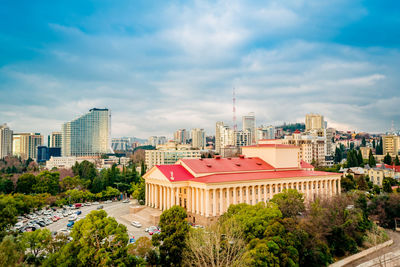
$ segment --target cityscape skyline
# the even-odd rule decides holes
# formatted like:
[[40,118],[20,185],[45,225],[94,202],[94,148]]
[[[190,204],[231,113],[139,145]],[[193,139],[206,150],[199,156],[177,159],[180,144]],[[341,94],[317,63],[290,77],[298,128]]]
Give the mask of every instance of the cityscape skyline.
[[261,1],[254,3],[234,1],[171,3],[152,3],[147,1],[137,6],[125,1],[97,4],[70,3],[68,8],[53,1],[44,1],[40,3],[26,2],[23,9],[18,2],[8,1],[3,7],[3,19],[0,23],[1,38],[0,83],[0,100],[0,119],[18,132],[36,131],[45,135],[60,130],[62,124],[94,107],[106,107],[113,111],[112,137],[135,135],[143,138],[153,135],[168,135],[181,128],[202,128],[212,134],[216,120],[232,124],[232,89],[236,87],[237,111],[238,118],[250,112],[255,112],[258,122],[265,124],[302,121],[305,113],[322,113],[333,128],[383,133],[391,127],[391,121],[400,126],[400,114],[396,106],[400,98],[399,82],[400,62],[398,29],[400,25],[395,12],[399,4],[393,0],[391,4],[369,1],[335,2],[323,3],[319,1],[293,2]]

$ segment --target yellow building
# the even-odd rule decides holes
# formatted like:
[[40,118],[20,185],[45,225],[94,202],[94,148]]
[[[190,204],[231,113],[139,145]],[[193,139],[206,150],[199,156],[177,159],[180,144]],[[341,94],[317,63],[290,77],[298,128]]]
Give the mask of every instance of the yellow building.
[[394,157],[399,154],[398,153],[400,149],[400,136],[394,135],[384,135],[386,136],[382,136],[383,150],[383,155],[385,155],[388,153],[393,157]]
[[261,144],[242,148],[242,156],[235,158],[222,158],[218,156],[212,159],[182,159],[171,165],[157,165],[152,168],[144,175],[146,192],[146,205],[162,211],[167,209],[174,205],[179,205],[185,208],[188,214],[188,221],[199,224],[208,224],[214,221],[227,210],[231,204],[245,203],[252,204],[269,201],[274,195],[281,192],[285,189],[296,189],[305,195],[306,200],[312,200],[316,197],[329,197],[340,193],[340,174],[316,171],[308,164],[304,166],[300,159],[300,148],[292,145],[266,144]]
[[38,133],[17,133],[13,135],[13,155],[19,157],[24,160],[27,160],[28,158],[35,159],[37,158],[37,147],[42,145],[43,143],[43,136]]

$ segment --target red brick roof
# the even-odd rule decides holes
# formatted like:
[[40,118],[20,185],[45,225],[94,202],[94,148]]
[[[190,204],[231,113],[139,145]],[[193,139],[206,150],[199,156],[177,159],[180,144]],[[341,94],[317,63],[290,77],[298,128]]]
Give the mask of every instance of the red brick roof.
[[[156,165],[157,168],[172,182],[181,181],[185,181],[189,180],[193,178],[193,175],[188,171],[181,165]],[[171,173],[174,179],[172,181],[171,177]]]
[[304,177],[321,176],[338,175],[342,174],[327,172],[316,171],[296,170],[289,170],[287,171],[278,171],[256,172],[243,173],[223,174],[217,174],[209,175],[191,179],[194,181],[204,183],[211,183],[232,182],[257,180],[274,179],[281,178]]
[[302,160],[301,160],[300,164],[302,169],[310,169],[310,168],[314,169],[314,166]]
[[195,173],[206,173],[229,172],[251,171],[266,170],[272,170],[275,168],[261,159],[257,157],[245,158],[246,157],[239,158],[224,158],[214,159],[210,158],[198,159],[181,159],[182,162]]

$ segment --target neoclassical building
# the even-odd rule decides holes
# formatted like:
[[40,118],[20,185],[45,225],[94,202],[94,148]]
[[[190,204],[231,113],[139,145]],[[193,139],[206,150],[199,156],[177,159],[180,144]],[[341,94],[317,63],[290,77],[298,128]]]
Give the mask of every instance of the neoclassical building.
[[261,144],[252,146],[242,147],[242,156],[235,158],[222,158],[218,156],[212,159],[182,159],[171,165],[157,165],[150,169],[144,176],[146,188],[146,205],[161,210],[167,209],[174,205],[180,205],[187,210],[189,221],[200,224],[209,224],[225,212],[231,204],[245,203],[252,204],[269,201],[274,195],[281,192],[285,189],[295,189],[304,194],[306,200],[313,200],[316,196],[329,197],[340,193],[340,178],[341,174],[317,171],[310,165],[300,160],[300,150],[297,146],[277,144]]

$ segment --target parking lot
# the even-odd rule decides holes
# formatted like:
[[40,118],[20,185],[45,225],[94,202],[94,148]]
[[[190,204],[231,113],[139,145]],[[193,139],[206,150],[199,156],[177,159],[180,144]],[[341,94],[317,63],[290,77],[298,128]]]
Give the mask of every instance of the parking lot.
[[[129,214],[129,207],[133,204],[128,203],[124,203],[121,201],[115,201],[117,202],[95,204],[97,205],[83,206],[78,209],[71,209],[74,213],[78,210],[82,212],[78,217],[77,221],[83,218],[92,211],[97,209],[99,205],[102,205],[104,210],[107,212],[108,216],[114,217],[118,223],[125,225],[127,228],[128,234],[130,238],[134,237],[136,241],[140,236],[145,236],[152,237],[144,230],[151,225],[145,221],[141,220],[137,220],[141,223],[142,227],[138,228],[131,225],[131,221],[129,221],[122,216]],[[69,216],[67,216],[51,224],[46,226],[50,231],[55,232],[61,232],[61,230],[66,230],[68,222]]]

